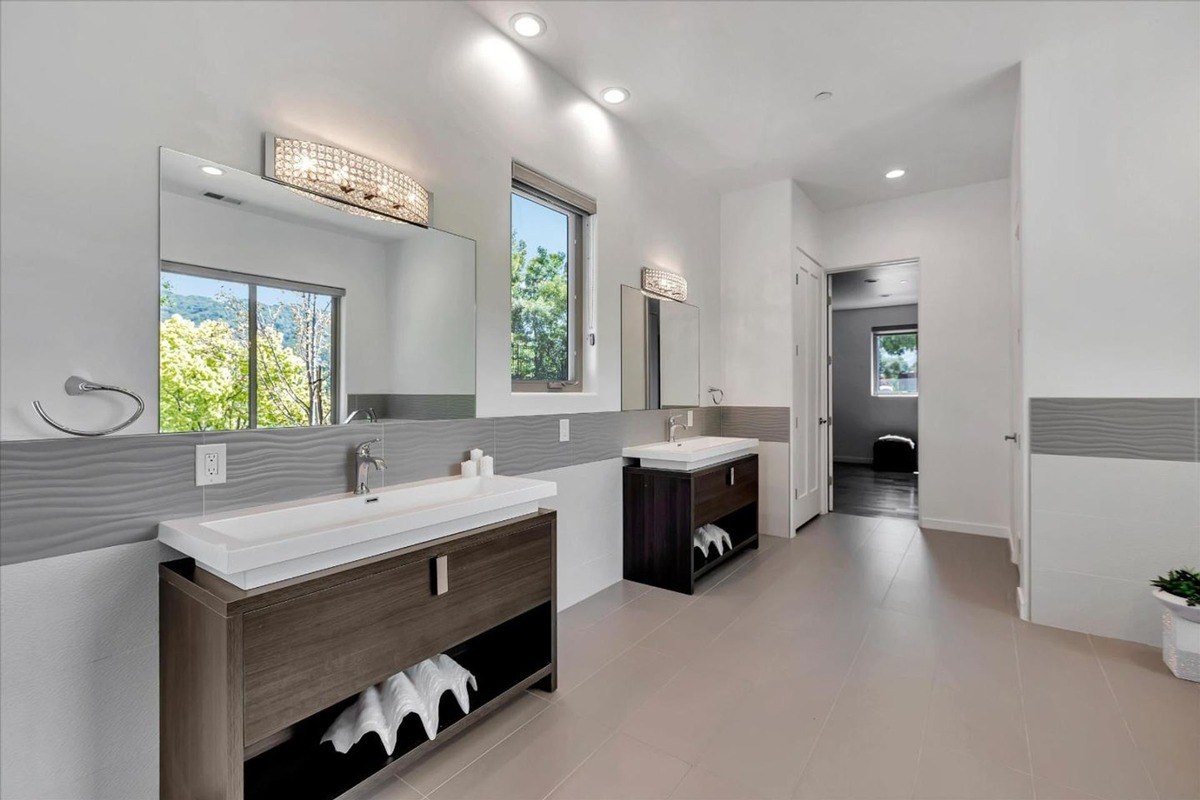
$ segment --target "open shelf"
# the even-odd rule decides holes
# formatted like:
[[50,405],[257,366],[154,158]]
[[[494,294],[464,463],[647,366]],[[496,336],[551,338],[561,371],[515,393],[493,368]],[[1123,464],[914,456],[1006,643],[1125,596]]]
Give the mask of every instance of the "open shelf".
[[407,715],[401,724],[394,753],[389,757],[377,735],[368,732],[346,754],[337,753],[331,744],[319,741],[341,710],[356,702],[357,694],[302,720],[290,729],[286,739],[261,753],[248,753],[244,766],[246,800],[266,800],[284,797],[294,800],[332,800],[389,765],[413,760],[450,739],[462,729],[501,706],[505,701],[551,674],[551,650],[546,632],[551,624],[551,603],[544,603],[444,652],[475,675],[479,690],[469,690],[472,712],[465,716],[450,691],[441,696],[438,736],[430,741],[416,714]]
[[732,548],[726,549],[724,553],[717,555],[711,553],[711,546],[708,554],[703,554],[693,546],[692,551],[693,581],[731,559],[744,550],[758,545],[757,517],[757,504],[752,504],[738,509],[714,521],[714,524],[728,532],[732,542]]

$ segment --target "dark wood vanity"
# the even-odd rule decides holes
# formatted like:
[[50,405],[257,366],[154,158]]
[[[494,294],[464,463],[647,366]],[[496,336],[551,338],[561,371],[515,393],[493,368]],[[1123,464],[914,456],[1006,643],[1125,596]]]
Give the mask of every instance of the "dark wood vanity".
[[[758,455],[753,454],[692,472],[625,466],[623,479],[624,511],[624,575],[626,579],[688,594],[693,594],[696,580],[746,549],[758,547]],[[720,555],[705,555],[693,546],[693,531],[710,522],[729,532],[733,546]]]
[[[160,791],[162,799],[334,798],[385,766],[410,762],[453,737],[531,685],[553,691],[556,683],[556,512],[544,511],[255,589],[241,590],[183,559],[160,565]],[[477,677],[478,691],[471,691],[471,713],[464,715],[448,692],[442,699],[439,735],[430,741],[414,714],[404,718],[395,752],[389,758],[376,736],[367,734],[346,755],[319,741],[331,721],[366,688],[439,652],[448,654]],[[445,557],[442,579],[438,577],[438,558]]]

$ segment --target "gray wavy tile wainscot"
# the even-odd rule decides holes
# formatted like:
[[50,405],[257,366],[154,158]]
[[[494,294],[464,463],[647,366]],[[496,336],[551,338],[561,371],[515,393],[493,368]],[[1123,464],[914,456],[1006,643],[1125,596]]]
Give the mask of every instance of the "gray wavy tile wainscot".
[[788,442],[790,438],[789,421],[789,411],[787,407],[747,406],[730,406],[721,408],[721,429],[724,436],[755,438],[769,442]]
[[479,448],[486,454],[495,455],[494,419],[463,419],[454,420],[409,422],[389,421],[383,423],[384,435],[383,454],[389,465],[384,476],[385,484],[392,485],[429,478],[460,474],[459,464],[468,458],[470,449]]
[[1193,462],[1197,460],[1197,401],[1193,398],[1033,398],[1030,402],[1030,440],[1032,453],[1058,455]]
[[496,472],[509,475],[517,475],[564,467],[572,465],[572,442],[559,442],[559,420],[572,415],[537,415],[533,416],[501,417],[495,419],[495,444]]
[[[238,431],[205,434],[204,443],[225,443],[227,452],[227,480],[225,484],[204,487],[204,513],[209,514],[231,509],[303,499],[349,491],[352,487],[354,468],[353,450],[357,444],[383,436],[383,424],[357,422],[331,427]],[[383,485],[383,477],[373,470],[370,475],[370,486],[377,488]],[[376,445],[375,453],[383,449]]]
[[666,440],[668,436],[668,420],[672,413],[668,410],[639,410],[621,412],[621,447],[652,443]]
[[570,416],[570,429],[571,447],[570,460],[572,465],[617,458],[621,455],[621,412],[598,412],[594,413],[575,414]]
[[0,448],[0,563],[8,564],[156,538],[159,520],[202,513],[202,492],[195,486],[194,447],[202,442],[199,434],[179,434],[164,436],[120,436],[101,439],[58,439],[3,442]]

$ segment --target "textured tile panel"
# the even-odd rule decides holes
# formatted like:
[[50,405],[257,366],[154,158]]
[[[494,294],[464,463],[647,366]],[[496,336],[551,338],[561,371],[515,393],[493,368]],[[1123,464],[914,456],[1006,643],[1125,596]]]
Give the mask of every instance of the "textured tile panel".
[[721,432],[725,436],[756,438],[762,441],[785,443],[789,441],[789,411],[787,407],[764,406],[728,406],[720,408]]
[[[351,424],[330,427],[221,432],[204,434],[204,443],[225,443],[227,451],[227,483],[204,487],[204,514],[232,509],[281,502],[351,491],[354,474],[354,449],[360,443],[383,436],[383,425],[378,423],[355,422]],[[376,488],[382,485],[382,477],[373,470],[369,483]],[[375,445],[374,453],[382,453],[382,447]]]
[[496,418],[495,426],[496,471],[501,474],[516,475],[559,468],[572,465],[572,442],[559,442],[559,420],[572,417],[567,414],[508,417]]
[[159,436],[134,436],[97,439],[57,439],[0,443],[0,563],[7,564],[156,538],[159,520],[202,513],[202,491],[194,485],[194,446],[202,441],[199,435],[175,434]]
[[1178,461],[1197,461],[1197,401],[1192,398],[1033,398],[1030,402],[1030,426],[1031,452],[1037,454]]
[[600,412],[598,413],[575,414],[570,417],[571,464],[579,464],[621,457],[621,412]]
[[486,455],[495,455],[495,421],[491,419],[453,420],[410,422],[384,421],[384,446],[382,452],[388,464],[383,480],[388,486],[430,478],[460,474],[460,464],[469,457],[469,451],[474,448],[482,449]]

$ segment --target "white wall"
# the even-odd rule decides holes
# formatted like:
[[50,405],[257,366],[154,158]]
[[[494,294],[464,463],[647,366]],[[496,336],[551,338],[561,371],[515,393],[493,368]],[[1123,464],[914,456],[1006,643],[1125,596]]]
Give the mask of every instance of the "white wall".
[[[62,397],[62,380],[73,371],[154,394],[157,373],[158,147],[165,146],[252,172],[261,170],[262,134],[271,131],[331,141],[406,169],[434,192],[433,223],[478,241],[478,411],[480,416],[619,409],[619,284],[637,282],[640,267],[650,263],[682,273],[701,312],[701,384],[721,385],[717,195],[687,178],[618,120],[459,3],[149,3],[0,4],[0,63],[5,85],[0,105],[0,336],[0,438],[42,438],[48,430],[27,411],[30,399]],[[161,556],[154,542],[4,567],[0,684],[0,796],[152,797],[157,783],[157,692],[154,566]],[[517,158],[598,199],[598,387],[587,395],[509,395],[509,209],[510,161]],[[563,605],[620,578],[621,561],[612,555],[612,537],[619,534],[620,462],[562,470],[560,588]],[[69,419],[82,426],[105,422],[116,409],[74,402]],[[54,319],[53,334],[28,345],[28,331],[44,329]],[[132,432],[153,432],[155,415],[149,412]],[[570,509],[598,509],[609,514],[586,520]]]
[[[137,323],[156,314],[158,146],[166,146],[255,173],[261,170],[263,132],[271,131],[328,140],[395,165],[413,174],[434,193],[433,224],[478,241],[478,412],[482,415],[619,409],[619,284],[637,282],[640,267],[650,263],[685,274],[702,316],[702,382],[719,385],[718,198],[688,178],[625,125],[459,3],[146,3],[4,3],[0,31],[5,90],[0,111],[0,220],[5,232],[0,250],[0,366],[0,438],[41,438],[51,433],[28,409],[32,398],[61,398],[63,379],[73,371],[154,394],[157,366],[154,327]],[[514,157],[598,199],[598,386],[584,395],[511,395],[509,381],[509,186]],[[115,405],[74,402],[70,418],[79,425],[100,424],[114,415]],[[53,317],[64,331],[32,348],[23,345],[25,334]],[[152,432],[154,415],[149,413],[130,432]]]
[[918,324],[917,305],[875,308],[835,310],[833,314],[832,346],[833,350],[833,460],[867,464],[872,462],[873,443],[880,435],[891,434],[906,436],[918,442],[918,398],[909,396],[877,396],[872,393],[873,371],[873,328],[879,326]]
[[409,394],[475,394],[475,361],[476,271],[473,267],[475,246],[471,240],[444,234],[406,238],[388,246],[389,278],[386,288],[386,303],[390,310],[387,328],[395,355],[384,374],[391,378],[384,386],[364,391]]
[[[1021,246],[1024,323],[1024,391],[1026,397],[1200,397],[1200,77],[1200,5],[1151,5],[1137,22],[1085,36],[1028,58],[1021,67]],[[1030,610],[1033,621],[1156,644],[1160,641],[1158,613],[1145,583],[1164,569],[1200,564],[1200,463],[1034,455],[1030,465]]]
[[1003,437],[1010,423],[1009,287],[1010,283],[1009,188],[1006,179],[833,211],[822,217],[823,261],[829,269],[909,258],[919,258],[920,280],[918,323],[921,333],[919,422],[921,523],[930,527],[1006,537],[1009,524],[1010,457]]
[[[793,254],[798,245],[814,256],[818,248],[819,213],[795,182],[786,180],[723,194],[720,201],[720,270],[722,359],[726,402],[737,405],[793,407],[792,313]],[[791,443],[765,442],[760,443],[760,531],[769,535],[792,536],[795,530],[791,516]]]

